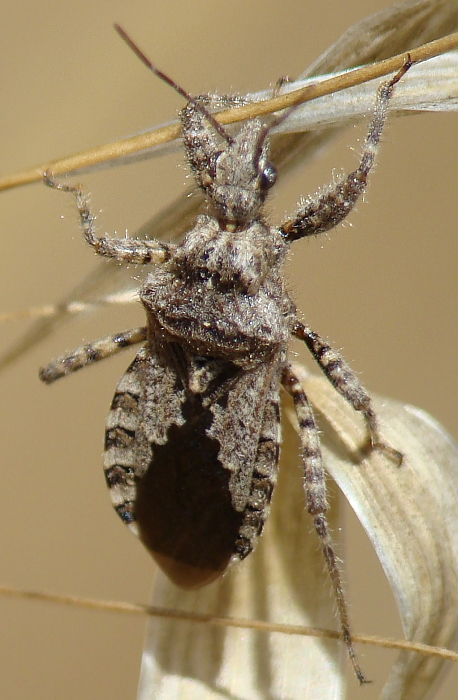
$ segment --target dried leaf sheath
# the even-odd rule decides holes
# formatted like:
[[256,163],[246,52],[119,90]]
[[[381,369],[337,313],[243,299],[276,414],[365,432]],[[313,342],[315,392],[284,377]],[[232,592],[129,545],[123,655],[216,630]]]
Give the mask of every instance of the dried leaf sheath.
[[[457,579],[458,567],[456,503],[458,499],[458,450],[442,428],[423,411],[388,400],[374,401],[387,438],[394,440],[406,453],[406,464],[400,469],[376,454],[360,463],[357,449],[364,434],[363,424],[322,378],[309,375],[302,369],[301,378],[319,416],[326,465],[350,501],[376,549],[397,598],[407,638],[454,648],[458,631]],[[224,629],[187,623],[151,620],[148,626],[138,698],[146,700],[154,689],[155,697],[214,700],[231,696],[252,700],[273,697],[277,700],[328,700],[345,697],[343,674],[337,645],[320,640]],[[310,521],[303,508],[298,460],[298,445],[286,423],[283,456],[270,519],[257,550],[248,560],[218,583],[191,595],[177,590],[158,572],[153,589],[152,604],[205,613],[335,628],[333,606]],[[425,696],[443,666],[443,660],[402,652],[381,694],[379,700],[419,700]],[[337,531],[336,507],[339,499],[333,497],[333,531]]]
[[[350,450],[356,449],[362,433],[361,426],[340,399],[333,397],[321,378],[304,379],[314,405],[333,428],[325,430],[324,450],[327,469],[342,489],[370,538],[388,578],[396,598],[406,639],[454,649],[458,641],[458,522],[456,505],[458,501],[458,449],[443,428],[427,414],[413,407],[386,400],[375,404],[385,430],[386,439],[395,441],[405,455],[403,466],[398,470],[376,453],[356,468],[351,461],[342,460],[342,442]],[[382,700],[420,700],[430,688],[443,666],[442,660],[401,652],[381,696]]]

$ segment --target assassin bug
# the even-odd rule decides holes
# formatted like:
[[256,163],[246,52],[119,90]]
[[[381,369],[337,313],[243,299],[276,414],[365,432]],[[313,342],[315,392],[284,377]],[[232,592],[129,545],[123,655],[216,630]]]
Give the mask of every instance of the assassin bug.
[[220,577],[231,563],[245,558],[253,549],[267,519],[276,477],[280,443],[279,389],[281,384],[293,399],[299,424],[307,505],[319,536],[337,601],[343,637],[360,683],[366,681],[355,657],[340,574],[326,520],[327,498],[318,434],[311,406],[286,356],[290,336],[303,340],[333,386],[366,420],[368,436],[360,451],[381,450],[400,463],[403,456],[382,440],[369,396],[342,357],[319,335],[300,322],[282,276],[283,264],[292,241],[331,230],[347,216],[365,188],[373,165],[394,87],[411,65],[410,56],[394,78],[380,85],[359,168],[302,204],[291,218],[277,228],[268,225],[261,209],[278,175],[269,158],[268,131],[290,114],[289,110],[266,127],[257,118],[245,124],[234,137],[215,120],[208,109],[241,104],[240,98],[205,95],[194,98],[154,66],[119,26],[115,28],[143,62],[188,101],[180,114],[187,161],[208,202],[209,214],[199,216],[181,244],[97,236],[89,201],[79,186],[57,184],[48,173],[44,178],[48,186],[74,194],[85,239],[98,255],[114,259],[123,264],[155,264],[138,294],[147,316],[147,325],[91,343],[55,360],[39,372],[46,384],[140,342],[143,346],[117,386],[106,424],[104,468],[114,507],[123,521],[139,536],[158,564],[175,584],[189,590],[203,586]]

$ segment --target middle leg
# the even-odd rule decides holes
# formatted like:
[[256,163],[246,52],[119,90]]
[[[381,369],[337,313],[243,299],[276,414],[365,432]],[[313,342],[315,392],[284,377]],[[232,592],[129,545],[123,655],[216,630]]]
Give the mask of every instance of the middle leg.
[[369,433],[366,449],[377,450],[387,454],[400,465],[404,456],[381,439],[377,418],[370,397],[355,374],[339,353],[330,346],[320,335],[301,323],[297,322],[292,329],[292,333],[295,337],[304,342],[328,379],[341,396],[357,411],[361,412],[365,419]]
[[46,366],[40,369],[39,373],[39,377],[45,384],[50,384],[58,379],[68,375],[93,363],[103,360],[116,354],[125,348],[138,344],[145,341],[147,336],[147,327],[139,327],[134,329],[115,334],[80,347],[75,350],[65,354],[54,360]]
[[86,241],[95,251],[99,255],[109,258],[115,258],[119,263],[144,264],[162,264],[168,260],[173,246],[157,240],[142,240],[134,238],[117,239],[106,235],[100,237],[96,235],[96,217],[90,209],[89,196],[85,194],[80,185],[70,185],[57,182],[50,173],[46,172],[43,177],[45,184],[51,188],[56,190],[70,193],[74,196],[78,211],[83,235]]

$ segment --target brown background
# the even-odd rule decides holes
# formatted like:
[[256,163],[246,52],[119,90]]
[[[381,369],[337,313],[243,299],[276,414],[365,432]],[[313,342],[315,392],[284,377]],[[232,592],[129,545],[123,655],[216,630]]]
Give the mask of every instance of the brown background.
[[[390,4],[389,0],[302,0],[157,2],[30,0],[0,7],[0,74],[2,175],[127,135],[172,117],[183,101],[148,73],[119,40],[110,24],[121,22],[155,61],[193,93],[259,90],[283,75],[297,75],[351,24]],[[298,244],[289,271],[290,286],[307,321],[343,350],[370,390],[418,405],[430,412],[458,437],[457,307],[457,115],[427,115],[392,122],[385,135],[385,145],[367,197],[349,225],[324,238]],[[119,311],[77,324],[44,343],[2,376],[1,444],[0,583],[110,599],[147,601],[152,573],[150,558],[113,516],[101,474],[100,459],[105,414],[116,383],[130,359],[121,357],[47,389],[37,381],[37,367],[65,350],[137,323],[140,313]],[[143,636],[143,620],[30,602],[0,599],[0,698],[28,699],[134,698]],[[39,185],[1,194],[1,243],[0,310],[11,311],[56,300],[96,264],[90,251],[81,242],[72,203]],[[144,163],[84,178],[106,230],[133,231],[155,211],[183,191],[185,173],[181,154],[158,163]],[[400,628],[385,579],[365,538],[349,517],[345,527],[350,531],[346,568],[355,630],[372,634],[400,635]],[[360,130],[353,129],[318,163],[278,190],[271,209],[278,222],[300,197],[329,179],[332,168],[353,167]],[[377,683],[352,695],[369,700],[377,696],[392,658],[389,652],[362,650],[365,670]],[[20,323],[0,328],[4,346],[25,327]],[[453,698],[454,668],[436,698]]]

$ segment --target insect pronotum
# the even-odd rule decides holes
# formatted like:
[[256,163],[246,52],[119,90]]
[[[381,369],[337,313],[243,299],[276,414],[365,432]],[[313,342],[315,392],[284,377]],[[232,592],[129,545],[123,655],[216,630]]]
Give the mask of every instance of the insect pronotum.
[[243,125],[234,137],[221,126],[208,110],[240,104],[240,97],[205,95],[194,98],[153,65],[119,26],[117,31],[147,66],[188,100],[180,115],[187,162],[208,202],[208,214],[199,216],[181,244],[97,236],[88,198],[79,186],[59,184],[47,173],[45,183],[75,196],[85,240],[99,254],[125,264],[150,264],[154,266],[138,293],[146,314],[146,325],[88,344],[56,359],[40,371],[40,379],[48,383],[141,342],[142,347],[117,386],[106,423],[104,470],[113,503],[119,516],[140,538],[172,582],[186,589],[200,588],[220,577],[231,564],[245,558],[254,549],[268,515],[276,479],[280,442],[279,386],[283,386],[293,399],[299,425],[307,506],[320,539],[336,598],[343,638],[360,683],[366,681],[355,656],[340,573],[326,519],[328,505],[318,433],[311,406],[288,360],[288,343],[292,335],[304,342],[333,386],[366,419],[367,439],[362,451],[381,450],[400,463],[403,456],[383,441],[369,396],[345,361],[323,338],[299,320],[281,273],[291,242],[332,229],[345,219],[364,190],[375,158],[394,87],[411,65],[410,56],[396,76],[380,85],[358,169],[305,201],[278,229],[269,225],[263,214],[263,204],[277,177],[275,166],[269,160],[269,130],[289,115],[289,111],[266,126],[256,118]]

